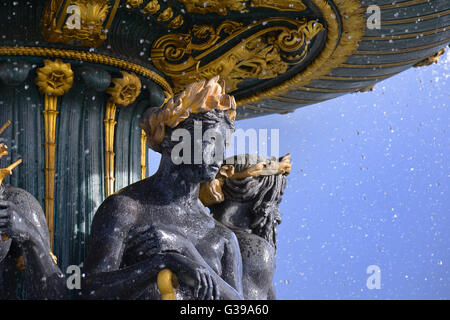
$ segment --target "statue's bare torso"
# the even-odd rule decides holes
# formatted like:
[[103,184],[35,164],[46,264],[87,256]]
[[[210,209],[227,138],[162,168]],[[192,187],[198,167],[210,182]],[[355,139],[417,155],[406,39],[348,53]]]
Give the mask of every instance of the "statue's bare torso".
[[[94,218],[91,248],[96,252],[89,257],[86,266],[88,272],[103,272],[131,266],[139,262],[150,258],[156,253],[176,252],[200,264],[205,264],[220,277],[232,285],[236,277],[235,262],[241,256],[234,254],[240,250],[234,233],[210,216],[208,212],[198,199],[188,203],[184,200],[167,202],[162,189],[153,187],[152,179],[148,178],[129,186],[107,199],[102,205]],[[137,294],[136,298],[153,299],[159,299],[160,295],[157,290],[155,277],[144,291]],[[181,282],[177,298],[182,299],[193,299],[192,290]],[[96,233],[96,228],[103,228],[102,232]]]

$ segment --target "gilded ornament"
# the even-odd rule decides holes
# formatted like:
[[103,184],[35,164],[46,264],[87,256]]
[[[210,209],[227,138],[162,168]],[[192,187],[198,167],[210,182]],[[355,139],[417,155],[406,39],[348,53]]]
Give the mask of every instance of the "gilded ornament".
[[166,95],[171,96],[173,95],[171,86],[169,84],[164,78],[157,73],[143,66],[129,62],[128,61],[100,54],[77,50],[70,50],[51,48],[37,47],[0,46],[0,55],[13,56],[33,56],[46,57],[70,59],[89,62],[98,64],[102,64],[128,70],[136,73],[151,79],[163,88]]
[[127,0],[127,6],[129,6],[133,8],[137,8],[138,7],[143,3],[143,0]]
[[204,205],[207,206],[223,202],[225,198],[222,190],[225,180],[233,176],[234,174],[234,165],[223,165],[219,170],[215,178],[211,181],[206,183],[201,183],[199,193],[199,198]]
[[161,300],[176,300],[176,289],[178,286],[178,280],[175,274],[168,269],[164,269],[158,273],[157,280],[157,285],[161,295]]
[[[245,26],[241,23],[226,20],[216,29],[208,25],[195,25],[190,34],[168,34],[155,41],[151,53],[152,60],[157,68],[171,78],[177,93],[190,83],[202,79],[208,79],[219,74],[226,82],[228,91],[236,90],[240,82],[248,78],[265,79],[271,79],[286,72],[291,65],[298,64],[305,58],[309,48],[308,44],[320,31],[324,30],[323,25],[316,21],[296,20],[285,18],[272,18],[259,21],[249,26]],[[236,38],[240,38],[242,33],[253,28],[257,28],[270,22],[277,22],[280,26],[273,26],[254,33],[247,37],[219,57],[205,65],[201,65],[201,59]],[[287,21],[292,27],[286,26]],[[229,36],[224,39],[224,34]],[[196,57],[191,53],[196,52]]]
[[365,32],[365,20],[362,13],[360,0],[334,0],[333,2],[341,17],[341,25],[336,17],[336,12],[327,0],[312,0],[312,3],[320,9],[324,18],[326,26],[326,41],[324,47],[316,58],[301,72],[290,79],[268,89],[262,90],[250,96],[238,100],[238,105],[245,105],[258,102],[262,99],[285,93],[290,90],[294,90],[300,87],[306,86],[313,80],[330,73],[332,69],[337,67],[346,61],[347,57],[358,52],[356,50]]
[[[0,185],[2,184],[3,180],[12,174],[13,169],[17,167],[18,165],[22,163],[22,162],[21,158],[5,168],[0,169]],[[4,143],[0,143],[0,159],[4,156],[8,155],[7,147]],[[10,126],[11,122],[12,121],[7,121],[0,129],[0,136],[4,131],[4,130]]]
[[[94,35],[98,35],[101,37],[106,38],[106,35],[102,31],[103,23],[106,19],[110,8],[104,1],[103,3],[97,2],[97,3],[89,1],[84,0],[80,0],[73,3],[80,8],[81,20],[81,30],[73,29],[74,37],[78,39],[87,40],[91,39]],[[70,29],[66,24],[65,28]]]
[[250,6],[251,7],[260,7],[274,9],[280,11],[289,11],[298,12],[303,11],[307,9],[306,5],[300,0],[276,0],[278,1],[270,0],[252,0]]
[[284,11],[299,12],[307,9],[306,5],[300,0],[280,0],[276,1],[272,0],[254,0],[250,1],[236,0],[180,0],[180,2],[184,4],[187,12],[200,14],[215,13],[222,15],[227,15],[229,11],[249,12],[249,8],[259,8],[257,7],[273,9],[279,11]]
[[184,22],[182,15],[179,15],[173,19],[169,24],[169,28],[176,29],[182,26]]
[[372,84],[372,85],[359,89],[358,92],[364,93],[365,92],[372,92],[376,84]]
[[106,92],[110,94],[112,99],[114,103],[120,106],[126,106],[133,103],[140,93],[141,87],[141,83],[140,79],[135,75],[121,70],[122,78],[115,78],[111,80],[115,87],[108,88]]
[[220,15],[228,15],[228,10],[233,11],[249,12],[245,3],[249,1],[235,0],[178,0],[184,5],[187,12],[192,13],[206,14],[207,13],[216,13]]
[[413,67],[418,67],[427,66],[438,63],[440,58],[445,52],[445,48],[443,48],[443,49],[421,61],[415,64]]
[[54,61],[48,60],[44,60],[44,67],[37,69],[35,82],[38,87],[40,92],[44,95],[44,110],[43,110],[45,130],[45,166],[44,170],[45,176],[45,213],[50,233],[51,247],[53,247],[54,217],[54,195],[56,140],[56,120],[59,113],[57,109],[58,101],[58,96],[62,96],[68,92],[72,86],[73,82],[73,72],[70,63],[64,63],[59,58]]
[[117,123],[115,118],[117,106],[124,107],[133,103],[140,94],[141,86],[141,80],[135,75],[121,70],[122,78],[115,78],[111,80],[115,87],[108,88],[106,92],[111,95],[110,99],[107,101],[104,121],[105,135],[105,195],[107,197],[114,193],[115,171],[115,155],[114,151],[115,127]]
[[58,259],[57,258],[53,253],[54,252],[50,252],[50,255],[54,263],[57,264],[58,263]]
[[147,152],[147,136],[145,131],[141,129],[141,144],[140,148],[141,154],[140,162],[141,168],[141,179],[145,179],[146,178],[147,168],[147,162],[146,158]]
[[57,109],[58,100],[57,96],[53,95],[45,94],[44,99],[44,107],[43,114],[44,118],[45,152],[45,166],[44,170],[45,178],[45,214],[50,234],[51,248],[53,248],[54,222],[54,201],[55,179],[55,175],[56,171],[55,167],[56,147],[56,121],[59,113]]
[[[244,56],[250,51],[255,57],[254,61],[244,61],[243,65],[248,62],[256,70],[263,70],[254,64],[262,65],[265,69],[264,63],[273,69],[257,73],[259,77],[272,73],[282,72],[286,66],[277,64],[276,60],[270,61],[275,55],[277,48],[269,49],[261,45],[258,49],[271,51],[267,62],[258,60],[258,52],[251,41],[259,35],[262,43],[273,45],[273,39],[270,35],[274,30],[264,32],[264,28],[260,33],[246,38],[240,35],[253,27],[257,27],[259,23],[277,20],[274,18],[262,20],[250,26],[239,26],[223,38],[219,37],[223,24],[234,25],[240,23],[226,20],[216,29],[211,26],[194,26],[190,33],[163,36],[154,42],[151,52],[151,57],[156,67],[170,78],[174,84],[174,92],[181,92],[190,82],[208,78],[217,74],[226,80],[229,89],[238,88],[242,78],[238,72],[245,74],[245,68],[239,68],[241,62],[239,56]],[[260,101],[261,99],[281,95],[292,89],[306,86],[313,80],[330,73],[332,69],[337,67],[345,61],[350,54],[358,53],[356,49],[365,32],[365,21],[359,0],[335,0],[333,7],[327,0],[312,0],[313,4],[322,12],[324,23],[311,21],[302,30],[302,35],[310,39],[315,32],[326,25],[325,36],[325,44],[316,58],[312,61],[301,71],[290,78],[268,88],[261,89],[254,93],[238,100],[238,105],[246,105]],[[290,65],[300,63],[307,52],[301,49],[296,52],[282,52],[281,57],[284,62]],[[220,51],[219,58],[213,54],[235,38],[231,35],[235,32],[236,37],[243,41],[243,46],[237,46],[225,52]],[[290,42],[288,36],[283,43],[278,43],[280,49],[289,47],[289,43],[294,46],[295,42]],[[185,5],[194,11],[196,2],[201,8],[203,2],[190,1]],[[291,32],[297,28],[288,28],[285,23],[290,19],[283,18],[283,26]],[[336,19],[336,14],[341,15],[341,19]],[[277,30],[278,36],[283,30]],[[306,45],[311,41],[305,40]]]
[[253,178],[261,176],[280,175],[287,175],[290,173],[292,166],[290,159],[291,155],[289,153],[281,158],[280,157],[279,161],[270,160],[266,162],[260,162],[255,164],[248,167],[242,171],[233,174],[231,178],[239,180],[249,177],[253,177]]
[[115,120],[116,110],[117,108],[115,103],[110,98],[107,102],[104,121],[105,137],[104,139],[105,145],[105,196],[107,197],[114,193],[115,173],[115,164],[114,142],[115,134],[114,130],[117,123]]
[[12,174],[13,169],[14,169],[23,162],[21,161],[23,160],[19,159],[7,167],[5,168],[0,169],[0,185],[2,184],[3,180]]
[[38,87],[40,92],[47,95],[57,96],[61,96],[68,92],[72,86],[73,82],[73,72],[70,63],[64,63],[59,58],[54,61],[48,60],[44,60],[44,67],[37,69],[37,76],[35,82]]
[[[120,0],[77,0],[73,1],[65,0],[49,0],[44,10],[42,22],[42,30],[45,40],[51,42],[61,42],[93,47],[98,47],[107,37],[107,31],[110,27],[117,10]],[[77,10],[70,12],[70,6],[76,6]],[[135,5],[139,0],[129,1],[128,2]]]
[[5,144],[1,143],[0,146],[0,158],[6,155],[8,155],[7,146]]
[[160,9],[160,5],[158,1],[159,0],[152,0],[144,7],[143,11],[148,14],[153,14],[157,13]]
[[173,11],[171,7],[169,7],[166,9],[158,16],[157,21],[162,22],[160,21],[164,22],[170,20],[173,16]]
[[222,166],[216,176],[216,178],[209,182],[202,183],[200,187],[199,198],[205,206],[210,206],[224,201],[224,195],[222,189],[226,179],[231,179],[240,180],[248,178],[255,178],[263,176],[280,175],[284,175],[286,176],[290,173],[292,166],[290,159],[291,154],[286,154],[277,161],[275,160],[269,160],[262,162],[258,162],[250,166],[239,172],[235,172],[235,169],[233,165],[226,164]]

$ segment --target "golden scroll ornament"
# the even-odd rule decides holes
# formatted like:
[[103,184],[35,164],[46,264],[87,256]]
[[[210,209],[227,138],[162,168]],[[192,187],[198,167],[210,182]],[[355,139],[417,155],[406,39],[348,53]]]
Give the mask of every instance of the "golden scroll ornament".
[[[189,83],[203,79],[208,79],[219,74],[225,81],[227,85],[227,91],[234,91],[243,80],[251,78],[262,79],[272,79],[286,72],[289,66],[300,63],[307,55],[309,48],[308,43],[324,28],[322,24],[314,20],[309,21],[305,19],[297,20],[283,18],[284,23],[265,28],[248,36],[244,37],[226,52],[210,62],[202,65],[202,60],[205,56],[238,38],[247,30],[281,20],[276,18],[269,18],[255,23],[249,26],[245,26],[239,22],[227,20],[222,23],[216,28],[209,25],[195,25],[190,33],[184,34],[169,34],[161,37],[154,43],[151,52],[152,61],[158,69],[170,77],[174,85],[174,91],[181,92]],[[286,26],[287,21],[291,27]]]

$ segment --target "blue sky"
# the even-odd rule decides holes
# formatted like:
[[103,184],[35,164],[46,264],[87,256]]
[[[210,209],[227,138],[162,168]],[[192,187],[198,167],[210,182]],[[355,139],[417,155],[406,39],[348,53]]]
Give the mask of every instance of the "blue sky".
[[[437,65],[408,70],[376,85],[373,92],[352,94],[300,109],[288,115],[274,115],[238,121],[235,127],[245,129],[279,129],[280,141],[280,154],[292,153],[293,170],[288,177],[288,185],[280,208],[284,219],[278,230],[277,268],[274,280],[278,299],[450,299],[450,202],[449,198],[450,148],[450,55],[447,51]],[[381,271],[381,289],[367,290],[366,281],[369,276],[365,271],[369,265],[378,265]],[[156,170],[159,160],[157,155],[150,154],[150,174]]]

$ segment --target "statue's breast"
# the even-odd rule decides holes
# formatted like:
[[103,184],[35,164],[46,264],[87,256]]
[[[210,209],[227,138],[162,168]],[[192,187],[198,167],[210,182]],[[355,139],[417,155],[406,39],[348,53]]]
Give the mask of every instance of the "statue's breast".
[[238,239],[241,252],[243,268],[243,283],[244,295],[246,299],[267,299],[267,294],[272,283],[276,260],[275,259],[275,251],[271,245],[264,239],[251,233],[243,232],[235,232]]

